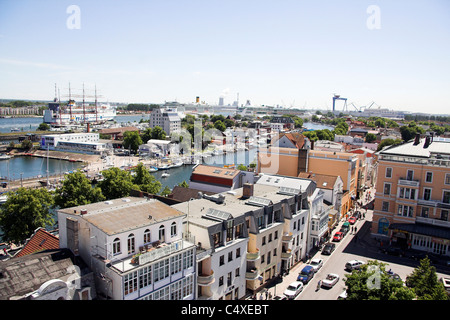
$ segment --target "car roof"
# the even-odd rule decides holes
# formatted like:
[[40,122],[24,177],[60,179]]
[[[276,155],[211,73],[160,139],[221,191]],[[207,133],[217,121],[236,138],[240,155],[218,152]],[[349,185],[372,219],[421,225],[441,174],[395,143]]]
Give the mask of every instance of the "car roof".
[[303,271],[304,270],[308,270],[314,268],[312,266],[308,265],[306,266],[301,270]]

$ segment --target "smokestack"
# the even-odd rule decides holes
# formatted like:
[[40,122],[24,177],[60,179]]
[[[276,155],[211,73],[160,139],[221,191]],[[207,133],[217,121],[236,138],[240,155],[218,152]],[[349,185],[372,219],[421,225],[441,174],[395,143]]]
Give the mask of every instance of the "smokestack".
[[414,145],[418,145],[420,142],[420,133],[416,133],[415,140],[413,144]]
[[249,183],[244,183],[243,186],[243,198],[251,198],[249,197],[253,196],[254,190],[254,185]]
[[429,148],[427,147],[431,144],[430,140],[430,136],[426,136],[425,141],[423,148]]

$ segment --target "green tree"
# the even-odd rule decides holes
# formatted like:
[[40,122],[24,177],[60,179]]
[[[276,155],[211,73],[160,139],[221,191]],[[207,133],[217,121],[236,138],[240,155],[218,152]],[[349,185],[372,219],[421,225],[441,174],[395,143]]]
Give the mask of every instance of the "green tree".
[[142,163],[141,164],[140,162],[134,170],[136,174],[134,177],[133,181],[135,185],[139,186],[139,190],[153,194],[157,194],[160,192],[162,185],[160,181],[156,180],[156,178],[152,175],[149,172]]
[[365,140],[367,143],[371,143],[375,141],[376,141],[376,135],[372,133],[367,133],[366,138],[365,136]]
[[47,123],[42,122],[44,123],[42,123],[38,126],[37,130],[42,131],[47,131],[51,128],[50,127]]
[[148,141],[148,140],[152,139],[152,128],[148,128],[142,132],[141,137],[141,139],[143,143],[147,143]]
[[155,126],[152,131],[152,139],[163,140],[167,139],[166,138],[166,134],[164,130],[160,127],[159,126]]
[[108,199],[114,199],[129,196],[132,189],[140,190],[139,186],[134,184],[133,179],[129,171],[122,170],[116,167],[114,167],[107,170],[101,171],[104,179],[98,183],[98,187],[102,190],[102,194]]
[[428,256],[420,261],[420,265],[406,278],[406,286],[412,288],[417,296],[418,300],[448,300],[448,296],[442,283],[438,280],[435,267],[431,265]]
[[375,260],[376,261],[370,261],[366,264],[361,266],[360,270],[353,270],[351,274],[345,276],[344,281],[346,285],[347,299],[350,300],[412,300],[415,296],[413,291],[404,287],[401,279],[397,279],[388,274],[385,269],[386,264]]
[[135,131],[128,131],[124,132],[124,137],[123,144],[124,148],[129,149],[136,153],[139,148],[140,145],[143,144],[142,140],[139,134],[139,132]]
[[3,241],[12,242],[16,244],[21,243],[31,236],[36,228],[43,227],[52,226],[54,222],[50,209],[54,204],[53,194],[44,188],[35,189],[23,188],[18,189],[7,193],[8,199],[0,208],[0,227],[3,232]]
[[162,190],[160,195],[166,197],[171,194],[172,191],[171,190],[168,186],[165,186],[163,190]]
[[387,138],[389,139],[383,139],[379,144],[377,148],[377,151],[379,151],[383,149],[384,147],[392,145],[397,145],[402,143],[402,140],[398,139],[393,140],[395,139]]
[[23,140],[21,144],[21,148],[25,150],[30,150],[33,146],[33,142],[32,144],[31,140],[30,140],[27,139]]
[[189,188],[189,184],[184,180],[184,181],[178,184],[178,186],[185,188]]
[[243,164],[239,164],[237,167],[237,169],[243,171],[247,171],[248,169],[246,168],[248,167]]
[[218,120],[214,122],[214,128],[215,128],[220,131],[222,132],[226,130],[226,126],[225,125],[221,120]]
[[73,207],[97,202],[105,200],[105,198],[100,188],[98,187],[92,187],[91,183],[87,177],[80,171],[78,170],[66,176],[62,186],[55,191],[55,205],[61,208]]

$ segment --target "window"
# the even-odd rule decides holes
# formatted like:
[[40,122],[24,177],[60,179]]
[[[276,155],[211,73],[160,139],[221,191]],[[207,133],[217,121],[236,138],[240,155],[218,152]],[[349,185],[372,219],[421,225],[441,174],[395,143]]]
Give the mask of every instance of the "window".
[[240,268],[236,268],[235,271],[235,277],[239,277],[240,275]]
[[275,231],[274,234],[274,239],[278,239],[278,231]]
[[445,181],[443,182],[447,185],[450,185],[450,174],[447,173],[445,176]]
[[219,233],[216,233],[212,235],[213,239],[214,245],[215,248],[219,247],[221,244],[221,232],[217,232]]
[[135,239],[134,234],[130,234],[127,239],[128,254],[131,254],[135,252]]
[[231,221],[227,221],[227,228],[226,233],[227,231],[226,241],[232,241],[233,239],[233,220],[229,220]]
[[273,233],[269,234],[268,241],[269,243],[272,242],[272,234]]
[[113,244],[113,255],[119,254],[121,253],[120,240],[121,239],[118,238],[114,239]]
[[233,253],[231,250],[228,254],[228,262],[232,261],[233,259]]
[[398,214],[399,216],[408,217],[413,217],[413,207],[411,206],[403,205],[399,205],[398,208]]
[[222,275],[219,279],[219,287],[223,285],[223,283],[224,279]]
[[137,272],[133,272],[129,274],[124,275],[124,294],[127,295],[137,290]]
[[407,173],[406,180],[411,181],[413,180],[414,175],[414,171],[412,170],[407,170]]
[[193,250],[190,250],[183,253],[183,269],[187,269],[192,267],[194,263],[194,259]]
[[159,228],[159,239],[161,242],[165,242],[165,229],[163,225],[162,224]]
[[262,239],[262,245],[265,245],[266,243],[266,236],[263,236]]
[[382,204],[382,208],[381,210],[386,212],[389,211],[389,202],[383,201]]
[[261,255],[261,263],[264,263],[265,261],[265,255]]
[[224,265],[224,255],[221,255],[219,259],[219,264],[220,266]]
[[154,266],[154,280],[155,282],[166,278],[169,276],[169,259],[166,259],[155,263]]
[[148,266],[141,269],[139,269],[139,288],[141,289],[148,286],[152,283],[152,279],[151,266]]
[[176,222],[173,222],[171,225],[171,237],[172,237],[176,236],[177,232],[177,227]]
[[384,195],[390,195],[391,188],[391,184],[389,183],[385,183],[384,186]]
[[385,177],[388,178],[392,178],[392,169],[391,167],[387,167],[385,173]]
[[432,172],[426,172],[426,175],[425,182],[431,183],[432,182],[433,174]]
[[447,210],[441,210],[441,220],[443,220],[448,221],[449,211]]
[[241,256],[240,249],[241,248],[237,248],[236,251],[236,258],[239,258]]
[[182,254],[178,254],[170,258],[170,265],[171,273],[172,275],[176,273],[181,272],[182,268]]
[[421,216],[427,218],[428,218],[429,214],[429,207],[422,207]]
[[431,200],[431,190],[433,189],[428,188],[424,188],[424,190],[423,199],[428,201]]
[[232,284],[232,272],[229,272],[227,276],[227,286],[231,286]]
[[144,244],[147,244],[151,242],[151,234],[149,229],[146,229],[144,232]]
[[399,198],[410,199],[415,199],[415,189],[407,188],[400,187],[399,190]]
[[443,196],[442,200],[443,198],[442,202],[449,204],[450,204],[450,191],[444,190],[443,192]]

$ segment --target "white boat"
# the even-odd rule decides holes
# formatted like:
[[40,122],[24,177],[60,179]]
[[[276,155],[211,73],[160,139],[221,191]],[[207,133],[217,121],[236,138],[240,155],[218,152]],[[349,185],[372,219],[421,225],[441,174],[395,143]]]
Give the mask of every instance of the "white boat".
[[174,163],[169,167],[173,168],[180,167],[184,164],[183,163],[182,161],[178,161]]
[[153,166],[152,165],[149,169],[149,172],[154,172],[158,171],[158,168]]
[[169,175],[170,177],[170,174],[166,172],[164,172],[161,177],[164,178],[168,177]]
[[0,160],[6,160],[11,158],[13,157],[6,154],[1,154],[0,156]]
[[6,202],[8,197],[7,195],[3,195],[1,196],[0,197],[0,204],[2,204]]
[[20,132],[20,129],[18,128],[11,128],[11,132]]

